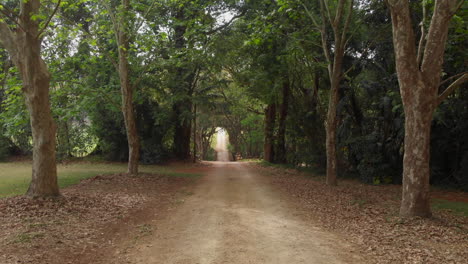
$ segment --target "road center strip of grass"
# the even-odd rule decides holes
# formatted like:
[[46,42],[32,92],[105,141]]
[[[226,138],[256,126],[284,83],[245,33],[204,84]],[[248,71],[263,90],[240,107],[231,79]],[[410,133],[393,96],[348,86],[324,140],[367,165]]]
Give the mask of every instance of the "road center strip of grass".
[[[63,188],[78,183],[84,179],[93,177],[97,175],[104,174],[122,173],[126,171],[127,167],[126,163],[93,163],[73,163],[65,165],[60,164],[57,166],[58,172],[58,181],[60,188]],[[31,178],[31,173],[32,167],[31,162],[5,162],[0,164],[0,197],[9,197],[24,194],[28,188]],[[173,167],[155,165],[140,165],[140,172],[145,173],[150,173],[166,175],[172,177],[194,177],[201,176],[198,174],[176,172]]]

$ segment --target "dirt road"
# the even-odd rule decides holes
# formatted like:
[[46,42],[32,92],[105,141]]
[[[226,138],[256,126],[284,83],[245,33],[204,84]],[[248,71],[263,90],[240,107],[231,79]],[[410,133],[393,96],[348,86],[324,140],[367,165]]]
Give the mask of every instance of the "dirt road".
[[131,263],[191,264],[246,263],[279,263],[283,264],[304,263],[363,263],[362,259],[352,252],[352,248],[335,235],[326,232],[301,219],[294,210],[287,198],[268,184],[264,176],[257,175],[242,163],[214,163],[212,168],[196,187],[191,195],[187,196],[185,201],[165,218],[157,223],[157,227],[152,236],[132,250],[128,256]]

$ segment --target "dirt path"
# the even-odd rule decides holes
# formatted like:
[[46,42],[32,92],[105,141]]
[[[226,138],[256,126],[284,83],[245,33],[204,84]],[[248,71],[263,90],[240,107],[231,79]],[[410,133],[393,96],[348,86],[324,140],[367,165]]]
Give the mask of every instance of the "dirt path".
[[194,189],[193,194],[189,195],[177,209],[168,213],[167,217],[157,222],[153,234],[133,248],[127,256],[130,263],[175,263],[179,264],[230,263],[269,263],[361,263],[365,261],[353,252],[352,248],[335,235],[324,231],[301,219],[290,204],[288,198],[275,191],[261,175],[257,175],[242,163],[214,163],[212,168]]

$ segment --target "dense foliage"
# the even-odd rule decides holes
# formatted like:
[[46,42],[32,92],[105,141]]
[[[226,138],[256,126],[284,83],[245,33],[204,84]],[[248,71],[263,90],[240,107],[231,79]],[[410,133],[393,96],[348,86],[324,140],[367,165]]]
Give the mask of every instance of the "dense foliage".
[[[129,55],[130,77],[135,86],[134,102],[138,133],[141,141],[140,160],[144,163],[155,163],[174,158],[185,159],[194,155],[199,159],[215,159],[211,143],[219,126],[228,130],[232,158],[262,158],[264,153],[265,134],[272,146],[272,161],[305,167],[324,168],[326,164],[324,123],[326,119],[330,85],[324,55],[320,47],[320,35],[312,26],[308,13],[320,7],[292,0],[271,1],[199,0],[130,0],[132,8],[128,23],[131,29]],[[115,41],[112,10],[119,10],[118,1],[43,1],[44,13],[50,14],[58,3],[60,8],[50,23],[43,45],[43,56],[51,73],[51,101],[53,115],[57,124],[57,158],[65,159],[74,156],[99,155],[110,160],[124,161],[128,159],[128,148],[121,108],[119,76],[116,67],[118,45]],[[356,1],[351,24],[351,37],[347,44],[343,63],[344,77],[339,87],[337,144],[339,175],[357,177],[367,183],[401,183],[404,134],[404,114],[395,71],[389,10],[383,1]],[[437,109],[432,126],[431,153],[431,181],[436,184],[451,185],[468,190],[468,91],[465,83]],[[31,153],[31,131],[22,93],[20,78],[7,53],[0,46],[0,159],[11,155]],[[468,44],[467,24],[468,12],[465,4],[451,21],[443,74],[445,79],[466,71],[468,67],[465,48]],[[417,22],[422,20],[421,1],[411,1],[415,32],[420,32]],[[7,0],[0,7],[5,14],[18,12],[19,1]]]

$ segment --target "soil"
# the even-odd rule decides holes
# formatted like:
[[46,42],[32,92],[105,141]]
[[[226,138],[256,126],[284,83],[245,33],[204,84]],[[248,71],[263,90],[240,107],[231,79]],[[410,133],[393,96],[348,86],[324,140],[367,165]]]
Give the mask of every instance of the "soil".
[[0,263],[33,263],[37,264],[88,263],[136,264],[157,263],[167,264],[278,263],[462,263],[468,258],[468,218],[444,212],[436,212],[433,219],[401,220],[397,216],[400,186],[370,186],[351,181],[341,181],[338,187],[325,187],[322,177],[312,177],[297,171],[263,167],[246,163],[205,162],[194,166],[187,164],[178,167],[178,171],[204,174],[199,178],[183,178],[144,174],[137,177],[122,175],[103,175],[87,180],[62,191],[64,197],[58,200],[31,200],[21,197],[0,199]]
[[157,232],[130,251],[126,258],[131,263],[177,263],[181,264],[204,263],[343,263],[363,263],[364,259],[355,253],[355,249],[337,235],[327,232],[298,216],[286,196],[280,194],[268,184],[267,179],[258,175],[243,163],[214,163],[212,169],[200,182],[179,208],[156,225]]

